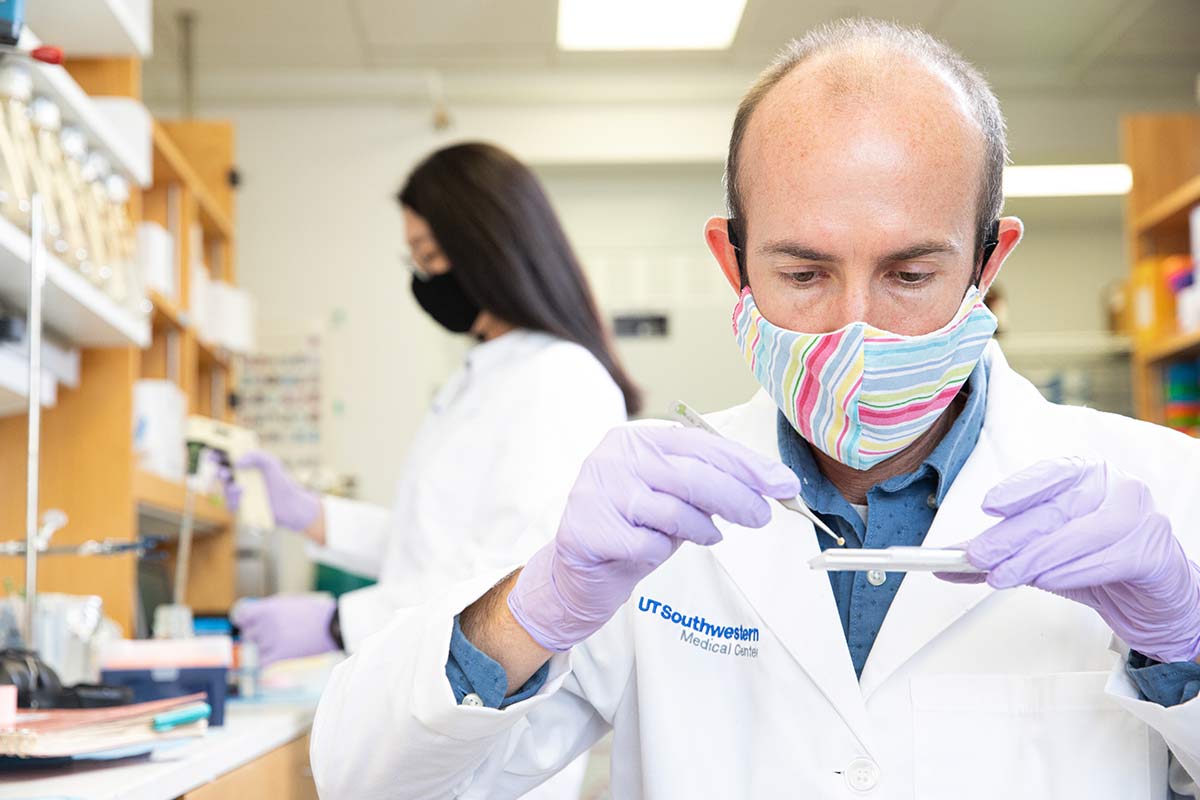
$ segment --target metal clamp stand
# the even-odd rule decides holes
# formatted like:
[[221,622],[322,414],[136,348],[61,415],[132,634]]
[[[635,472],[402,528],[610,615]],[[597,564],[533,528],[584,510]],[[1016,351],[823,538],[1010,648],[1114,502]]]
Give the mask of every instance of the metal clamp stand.
[[40,452],[42,317],[42,297],[45,278],[42,238],[43,215],[40,196],[35,193],[31,199],[30,268],[30,289],[28,309],[29,351],[26,521],[25,582],[26,648],[37,653],[36,631],[37,567],[39,530],[38,519],[39,500]]

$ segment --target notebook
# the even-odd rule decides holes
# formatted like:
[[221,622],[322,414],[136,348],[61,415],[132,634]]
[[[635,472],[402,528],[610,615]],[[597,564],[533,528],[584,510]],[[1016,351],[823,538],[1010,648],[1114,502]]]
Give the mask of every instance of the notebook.
[[14,729],[0,730],[0,756],[27,758],[57,758],[78,756],[137,745],[203,735],[207,728],[208,707],[203,692],[190,695],[123,706],[93,709],[21,710],[17,715]]

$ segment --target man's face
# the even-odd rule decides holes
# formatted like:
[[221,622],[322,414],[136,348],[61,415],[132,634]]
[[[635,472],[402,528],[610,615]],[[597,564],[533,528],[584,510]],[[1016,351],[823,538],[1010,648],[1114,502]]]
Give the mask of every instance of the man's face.
[[[934,331],[949,322],[961,303],[976,268],[976,213],[984,154],[983,138],[961,99],[944,81],[919,66],[900,63],[873,92],[838,94],[817,63],[802,65],[773,89],[755,111],[742,144],[740,184],[745,220],[742,245],[750,289],[761,312],[772,323],[793,330],[813,333],[830,332],[858,320],[898,334],[913,335]],[[989,284],[1005,255],[1021,236],[1019,220],[1005,220],[1001,246],[981,282]],[[733,283],[737,281],[724,256],[722,223],[712,220],[707,240]]]

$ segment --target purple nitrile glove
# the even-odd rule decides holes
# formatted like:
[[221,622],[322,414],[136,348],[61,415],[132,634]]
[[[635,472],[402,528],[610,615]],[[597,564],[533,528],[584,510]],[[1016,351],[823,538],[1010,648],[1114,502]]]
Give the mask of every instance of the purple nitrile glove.
[[264,666],[278,660],[315,655],[336,650],[337,646],[330,633],[330,622],[337,605],[336,600],[328,594],[309,593],[305,594],[281,594],[263,598],[248,598],[237,601],[231,613],[231,620],[240,630],[242,638],[257,645],[260,664]]
[[[303,532],[316,521],[321,511],[321,499],[319,495],[306,489],[291,477],[278,459],[265,451],[253,451],[243,456],[236,464],[237,469],[257,469],[262,474],[272,513],[277,524],[298,532]],[[236,511],[241,498],[241,489],[235,486],[232,492],[227,481],[226,486],[226,501],[232,511]]]
[[1156,511],[1147,485],[1105,463],[1074,458],[1045,460],[1001,482],[986,495],[982,509],[1004,519],[966,544],[969,561],[987,572],[986,581],[997,590],[1027,584],[1092,607],[1128,646],[1160,662],[1193,661],[1200,652],[1200,568],[1189,560],[1171,530],[1170,520]]
[[771,520],[771,508],[762,497],[793,498],[800,489],[795,473],[778,461],[768,459],[735,442],[702,431],[675,427],[629,426],[613,429],[584,463],[570,495],[555,538],[532,556],[509,595],[508,604],[516,620],[540,645],[551,651],[566,651],[598,630],[628,599],[637,583],[669,558],[684,541],[710,546],[723,538],[711,519],[714,514],[736,524],[759,528]]

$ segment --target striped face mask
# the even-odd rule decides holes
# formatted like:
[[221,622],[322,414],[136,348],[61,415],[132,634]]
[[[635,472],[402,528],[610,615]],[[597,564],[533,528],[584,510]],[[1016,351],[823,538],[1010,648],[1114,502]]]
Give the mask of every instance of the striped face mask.
[[902,451],[930,428],[962,388],[980,358],[997,325],[996,317],[987,309],[977,288],[972,286],[952,320],[941,329],[918,336],[901,336],[858,321],[831,333],[815,334],[799,333],[773,325],[761,315],[747,286],[733,311],[733,327],[737,342],[753,373],[797,431],[809,443],[843,464],[863,471]]

